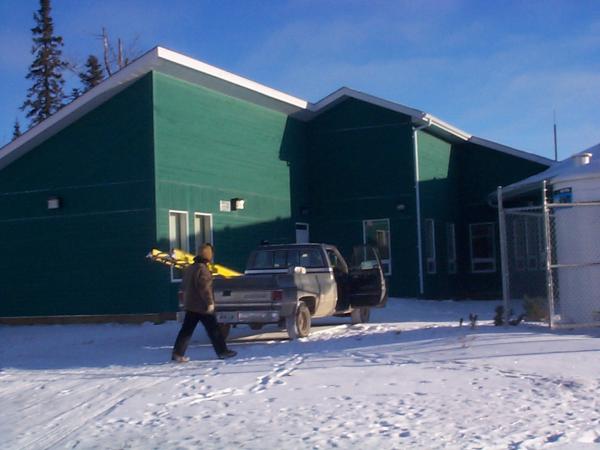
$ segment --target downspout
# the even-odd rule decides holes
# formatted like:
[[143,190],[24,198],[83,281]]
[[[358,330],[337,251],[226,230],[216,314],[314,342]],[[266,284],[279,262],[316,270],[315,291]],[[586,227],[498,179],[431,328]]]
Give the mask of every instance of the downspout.
[[424,279],[423,266],[422,243],[421,218],[420,186],[419,163],[418,140],[418,131],[431,126],[431,119],[427,123],[418,127],[413,127],[413,148],[414,158],[415,180],[416,204],[417,234],[417,248],[418,254],[419,276],[419,291],[420,295],[424,295]]

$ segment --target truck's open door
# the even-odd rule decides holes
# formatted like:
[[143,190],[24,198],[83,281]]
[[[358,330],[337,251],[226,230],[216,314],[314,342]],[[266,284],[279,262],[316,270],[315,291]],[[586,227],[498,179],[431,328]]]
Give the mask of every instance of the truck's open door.
[[384,306],[387,300],[387,288],[379,257],[376,250],[372,247],[366,245],[354,246],[349,273],[349,288],[350,306],[355,307],[380,307]]

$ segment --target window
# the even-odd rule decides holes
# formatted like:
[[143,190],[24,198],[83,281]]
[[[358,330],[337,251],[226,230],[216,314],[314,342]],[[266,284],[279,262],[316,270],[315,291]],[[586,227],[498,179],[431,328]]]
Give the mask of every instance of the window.
[[447,223],[446,226],[447,253],[448,273],[451,274],[457,274],[456,250],[455,227],[455,223]]
[[495,245],[494,232],[494,223],[478,223],[469,225],[470,237],[471,271],[475,273],[496,272],[496,267]]
[[327,249],[326,252],[330,262],[330,265],[337,271],[341,273],[348,274],[348,269],[347,265],[337,249]]
[[425,219],[425,256],[426,270],[428,274],[435,274],[437,271],[436,259],[435,236],[435,224],[433,219]]
[[545,268],[545,256],[543,230],[543,223],[541,218],[533,216],[523,216],[515,219],[513,223],[513,239],[515,266],[516,270],[521,271],[527,270],[534,271]]
[[[170,251],[177,249],[187,252],[189,252],[188,223],[188,213],[179,211],[169,211],[169,229]],[[181,281],[182,275],[182,270],[171,267],[171,281]]]
[[363,240],[364,244],[370,245],[377,249],[381,260],[382,269],[386,275],[391,275],[391,256],[390,233],[390,228],[389,219],[377,219],[373,220],[363,220]]
[[197,248],[204,243],[208,243],[213,244],[212,223],[212,215],[204,213],[195,213],[194,218],[195,242],[195,249],[199,249]]
[[300,249],[280,250],[259,250],[253,253],[249,262],[247,269],[252,270],[286,269],[290,267],[294,267],[299,266],[307,268],[323,268],[327,267],[322,253],[319,248],[298,248]]
[[[319,268],[326,267],[321,251],[317,249],[303,249],[299,253],[300,266],[307,268]],[[291,254],[294,251],[290,251]]]
[[514,249],[515,267],[517,271],[523,271],[525,268],[525,255],[526,243],[525,245],[526,238],[525,223],[522,218],[516,218],[513,224],[513,241]]

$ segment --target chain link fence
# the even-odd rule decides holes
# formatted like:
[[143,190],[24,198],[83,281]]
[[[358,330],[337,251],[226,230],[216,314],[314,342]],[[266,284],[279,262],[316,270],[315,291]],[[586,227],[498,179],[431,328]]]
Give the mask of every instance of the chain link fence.
[[600,325],[600,238],[600,202],[582,203],[547,203],[541,206],[499,209],[501,226],[502,271],[504,294],[504,307],[505,319],[523,314],[529,320],[546,321],[552,328]]

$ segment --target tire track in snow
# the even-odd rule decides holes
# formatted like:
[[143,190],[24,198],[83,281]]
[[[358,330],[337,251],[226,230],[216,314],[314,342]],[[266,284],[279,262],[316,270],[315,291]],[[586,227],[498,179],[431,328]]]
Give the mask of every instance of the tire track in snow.
[[[26,434],[32,435],[29,441],[17,438],[14,442],[4,442],[8,448],[19,448],[23,450],[35,448],[42,448],[49,449],[55,447],[70,436],[90,423],[99,419],[109,414],[129,399],[144,390],[170,380],[165,377],[165,379],[153,380],[134,387],[123,389],[116,393],[109,394],[104,397],[100,394],[79,403],[73,407],[54,416],[43,424],[44,431],[39,434],[41,425]],[[101,405],[90,411],[83,409],[84,405]],[[128,383],[132,380],[124,380],[123,383]],[[61,422],[68,424],[61,427]],[[73,422],[77,424],[72,426]],[[103,406],[107,404],[111,406]]]

